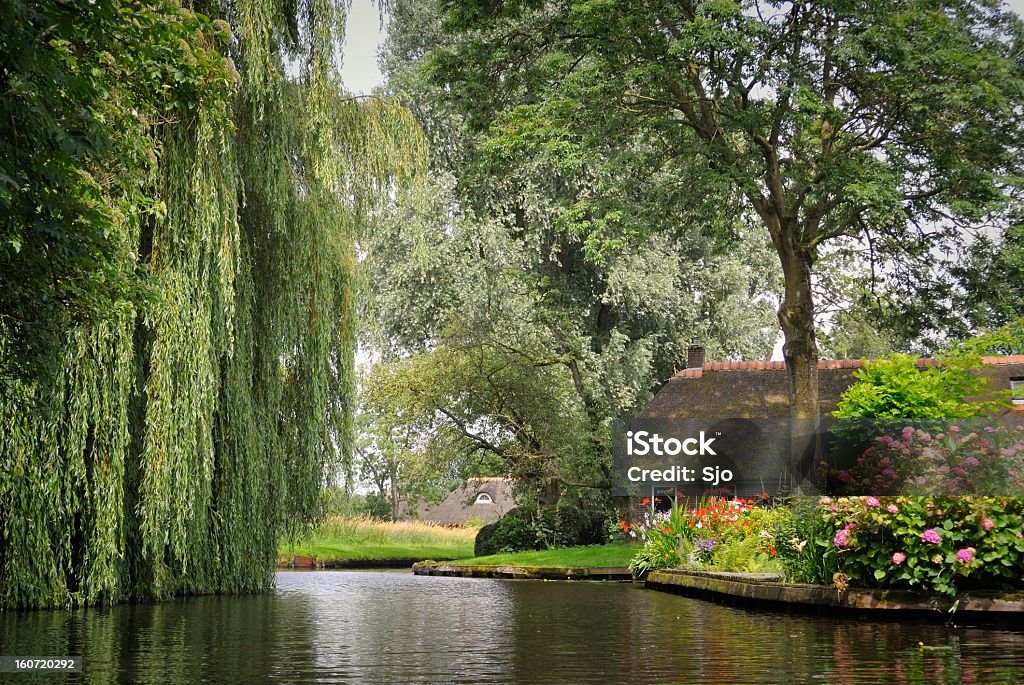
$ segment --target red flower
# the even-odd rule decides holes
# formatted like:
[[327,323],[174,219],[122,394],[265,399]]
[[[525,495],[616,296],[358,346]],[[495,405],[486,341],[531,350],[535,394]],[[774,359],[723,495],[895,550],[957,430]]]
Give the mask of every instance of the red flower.
[[642,501],[642,506],[647,506],[650,502],[650,498],[644,498]]
[[665,533],[669,533],[671,532],[669,527],[665,526],[667,527],[663,527],[663,532]]

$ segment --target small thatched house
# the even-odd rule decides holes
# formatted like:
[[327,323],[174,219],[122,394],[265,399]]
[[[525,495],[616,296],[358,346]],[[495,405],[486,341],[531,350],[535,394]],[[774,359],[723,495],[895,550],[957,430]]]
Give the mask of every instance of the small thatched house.
[[[704,362],[704,349],[695,343],[688,351],[688,367],[672,376],[637,418],[681,419],[694,418],[742,418],[753,419],[784,418],[790,415],[788,395],[789,387],[784,361]],[[819,362],[819,408],[821,416],[830,416],[835,409],[842,394],[855,380],[853,373],[864,365],[861,359],[823,360]],[[980,372],[991,378],[993,390],[1013,390],[1018,394],[1024,387],[1024,355],[983,357],[987,367]],[[1014,400],[1014,409],[1024,410],[1024,400]],[[931,363],[932,359],[922,359],[918,362],[921,367]]]
[[[700,427],[706,422],[708,435],[716,435],[718,456],[710,461],[720,461],[735,473],[734,494],[749,496],[771,488],[771,479],[765,480],[764,474],[781,474],[779,478],[789,478],[792,473],[804,473],[809,466],[803,463],[790,464],[789,389],[785,363],[780,361],[706,362],[703,348],[696,342],[688,351],[687,368],[678,372],[669,380],[636,418],[636,420],[671,423],[693,421]],[[819,362],[819,412],[826,421],[836,408],[843,392],[855,382],[854,372],[863,366],[862,360],[823,360]],[[1024,355],[983,357],[985,366],[979,373],[990,378],[992,390],[1013,390],[1013,405],[1006,413],[1024,413]],[[678,490],[672,485],[653,485],[643,493],[651,498],[678,495]],[[933,359],[920,359],[917,364],[922,367],[935,363]],[[745,482],[739,471],[747,471]]]
[[492,523],[516,506],[513,496],[511,480],[501,478],[470,478],[464,485],[453,492],[441,503],[434,505],[423,503],[418,510],[418,519],[448,525],[458,525],[474,518],[482,519],[486,523]]

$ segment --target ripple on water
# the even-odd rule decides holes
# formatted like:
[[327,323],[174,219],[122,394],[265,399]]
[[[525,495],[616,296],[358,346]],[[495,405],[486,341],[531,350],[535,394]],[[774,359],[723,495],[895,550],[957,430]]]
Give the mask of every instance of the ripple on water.
[[[275,590],[265,595],[191,598],[160,605],[124,606],[85,612],[0,613],[0,654],[47,655],[84,654],[85,673],[64,678],[67,682],[180,683],[316,682],[321,683],[617,683],[640,682],[1003,683],[1024,682],[1024,633],[1005,631],[803,617],[742,610],[651,591],[627,584],[487,580],[414,576],[405,571],[279,572]],[[55,682],[53,675],[34,680],[19,675],[16,682]]]

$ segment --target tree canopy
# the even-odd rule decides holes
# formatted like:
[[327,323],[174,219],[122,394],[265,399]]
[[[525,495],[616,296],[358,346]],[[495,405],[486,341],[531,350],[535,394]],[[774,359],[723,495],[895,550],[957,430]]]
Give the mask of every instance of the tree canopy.
[[4,113],[0,143],[0,375],[0,522],[0,606],[76,605],[200,592],[250,592],[269,587],[279,538],[319,518],[322,486],[351,449],[357,288],[355,240],[369,213],[393,196],[395,188],[422,174],[423,141],[406,110],[386,100],[358,101],[344,93],[334,57],[346,16],[342,2],[199,2],[186,9],[171,0],[149,3],[114,0],[25,3],[7,0],[0,4],[0,106]]
[[[722,215],[760,226],[772,242],[784,279],[778,312],[791,388],[791,405],[796,416],[817,416],[817,350],[812,289],[818,261],[830,250],[852,241],[868,248],[875,273],[901,283],[927,283],[941,254],[978,227],[1006,225],[1005,208],[1017,196],[1022,128],[1021,21],[996,2],[796,2],[710,0],[703,2],[441,2],[451,42],[427,55],[434,76],[497,155],[555,156],[564,166],[602,159],[608,182],[569,205],[565,215],[597,253],[632,234],[719,229]],[[622,198],[644,195],[656,187],[656,204],[683,220],[666,227]]]
[[[426,56],[448,44],[440,11],[430,3],[395,3],[383,60],[391,92],[409,105],[430,141],[432,171],[427,212],[382,216],[365,243],[370,313],[364,344],[381,358],[367,381],[368,399],[400,438],[414,424],[421,452],[431,454],[446,474],[476,468],[482,459],[546,502],[565,496],[606,496],[610,464],[609,439],[611,419],[638,410],[684,361],[691,338],[699,336],[714,357],[765,357],[777,337],[774,316],[777,271],[772,268],[767,240],[754,235],[727,250],[711,231],[666,230],[681,217],[673,210],[663,213],[653,198],[664,189],[664,178],[626,198],[631,211],[643,211],[667,231],[626,236],[614,246],[601,245],[572,230],[573,208],[613,179],[600,154],[568,163],[557,154],[524,155],[499,152],[500,143],[465,128],[469,113],[430,78]],[[742,223],[729,220],[722,232],[747,235]],[[633,140],[640,155],[647,143]]]

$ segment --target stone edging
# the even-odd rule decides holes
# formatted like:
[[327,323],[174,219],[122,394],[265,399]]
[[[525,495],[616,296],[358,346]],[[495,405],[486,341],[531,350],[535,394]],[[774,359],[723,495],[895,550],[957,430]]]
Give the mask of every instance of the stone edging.
[[628,567],[596,567],[592,568],[513,566],[508,565],[494,566],[485,565],[453,564],[426,561],[412,565],[412,572],[417,575],[465,577],[474,578],[541,579],[548,580],[584,580],[629,581],[634,578]]
[[770,574],[754,574],[667,570],[651,572],[646,579],[646,588],[774,609],[812,611],[818,613],[857,613],[896,619],[917,618],[946,621],[954,619],[958,622],[976,621],[1020,624],[1024,619],[1024,593],[1005,593],[967,592],[953,598],[896,590],[848,588],[840,593],[835,587],[781,582],[781,576]]

